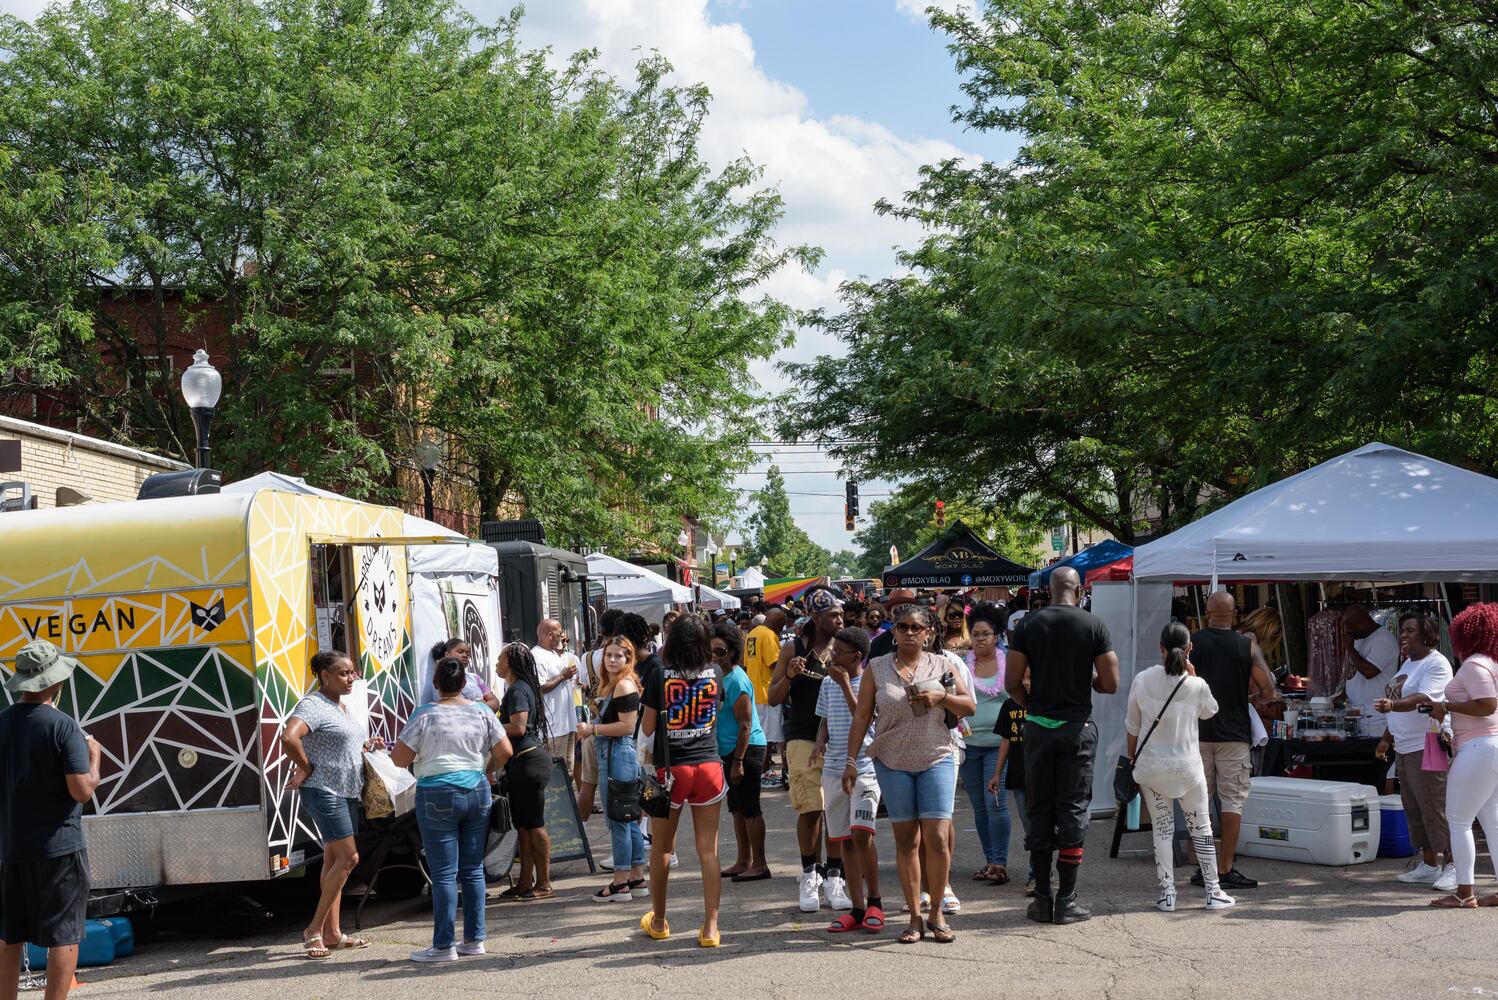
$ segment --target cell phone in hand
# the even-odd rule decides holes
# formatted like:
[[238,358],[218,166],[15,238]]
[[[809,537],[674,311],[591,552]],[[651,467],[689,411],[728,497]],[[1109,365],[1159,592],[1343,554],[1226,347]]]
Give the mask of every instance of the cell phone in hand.
[[1428,703],[1417,705],[1417,713],[1428,715],[1432,713],[1433,709],[1433,705]]

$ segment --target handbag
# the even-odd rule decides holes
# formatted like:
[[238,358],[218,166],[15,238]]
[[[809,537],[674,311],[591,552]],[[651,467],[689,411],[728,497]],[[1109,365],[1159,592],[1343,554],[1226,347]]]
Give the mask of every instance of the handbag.
[[1432,729],[1425,734],[1425,742],[1422,761],[1422,770],[1429,772],[1445,772],[1449,769],[1450,757],[1445,744],[1441,739],[1441,734],[1438,729]]
[[[642,773],[640,797],[640,806],[644,813],[656,819],[668,819],[670,814],[670,791],[674,782],[674,777],[671,772],[669,735],[662,729],[658,729],[657,733],[664,748],[663,767],[658,770],[664,780],[658,780],[653,772],[648,770]],[[664,714],[660,713],[658,719],[660,725],[665,726]],[[643,718],[643,710],[637,722],[637,733]]]
[[507,834],[513,830],[513,821],[508,797],[501,778],[500,784],[491,786],[491,804],[489,816],[489,826],[491,831],[501,836]]
[[[606,777],[606,815],[609,820],[618,823],[636,823],[642,816],[641,796],[643,784],[640,778],[630,779],[617,779],[607,775],[607,771],[611,770],[612,756],[618,746],[618,737],[603,736],[598,738],[608,741]],[[602,719],[613,699],[611,694],[599,708],[596,717]]]
[[1129,803],[1138,794],[1140,789],[1134,778],[1134,768],[1138,758],[1161,721],[1171,702],[1184,684],[1187,677],[1183,676],[1166,700],[1155,720],[1138,745],[1132,758],[1125,754],[1119,756],[1114,775],[1114,792],[1116,801],[1121,804]]

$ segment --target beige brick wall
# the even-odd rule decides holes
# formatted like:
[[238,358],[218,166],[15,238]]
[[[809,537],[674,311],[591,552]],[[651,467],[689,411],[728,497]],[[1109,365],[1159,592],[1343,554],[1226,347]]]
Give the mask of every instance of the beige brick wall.
[[0,472],[0,482],[23,481],[29,484],[40,508],[55,507],[57,487],[66,486],[90,495],[96,503],[134,500],[144,479],[155,473],[189,468],[186,464],[145,452],[7,417],[0,417],[0,439],[21,440],[22,470],[14,472]]

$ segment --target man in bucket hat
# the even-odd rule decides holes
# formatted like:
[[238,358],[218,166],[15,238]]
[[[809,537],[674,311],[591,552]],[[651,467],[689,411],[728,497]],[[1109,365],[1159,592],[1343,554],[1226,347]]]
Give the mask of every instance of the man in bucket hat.
[[85,736],[76,722],[53,706],[54,698],[79,664],[48,641],[35,640],[21,649],[15,660],[13,674],[3,686],[17,701],[0,713],[0,941],[0,996],[16,996],[23,949],[27,941],[48,949],[46,999],[66,998],[72,983],[80,944],[84,936],[87,902],[91,886],[81,823],[82,807],[99,785],[100,749],[97,742]]

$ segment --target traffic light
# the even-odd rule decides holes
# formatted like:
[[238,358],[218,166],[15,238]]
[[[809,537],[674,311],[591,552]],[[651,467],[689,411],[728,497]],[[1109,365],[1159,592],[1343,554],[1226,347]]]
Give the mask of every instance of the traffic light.
[[945,523],[945,510],[943,501],[937,500],[935,503],[935,523],[938,528],[944,527]]
[[855,531],[855,511],[845,503],[845,530],[851,532]]
[[857,482],[849,478],[846,484],[846,513],[849,518],[856,518],[859,514],[859,499]]

